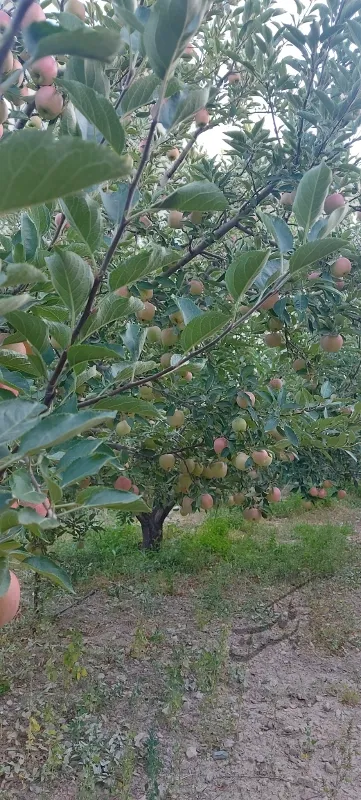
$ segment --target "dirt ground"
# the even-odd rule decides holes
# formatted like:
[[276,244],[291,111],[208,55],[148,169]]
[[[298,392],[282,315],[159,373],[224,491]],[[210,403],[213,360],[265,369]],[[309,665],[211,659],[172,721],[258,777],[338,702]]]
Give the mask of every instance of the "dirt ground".
[[[98,583],[84,602],[74,606],[51,622],[41,623],[29,635],[29,621],[19,621],[15,633],[7,634],[6,656],[0,670],[0,787],[4,800],[31,800],[35,795],[43,800],[92,800],[99,797],[120,800],[280,800],[361,800],[361,587],[351,572],[346,577],[312,582],[295,591],[286,585],[265,587],[241,578],[225,587],[225,595],[237,600],[229,612],[221,597],[215,597],[216,613],[200,602],[203,590],[193,578],[180,578],[173,582],[161,580],[158,586],[133,582],[117,586]],[[351,516],[355,529],[352,547],[360,548],[360,511]],[[282,532],[282,521],[274,525]]]

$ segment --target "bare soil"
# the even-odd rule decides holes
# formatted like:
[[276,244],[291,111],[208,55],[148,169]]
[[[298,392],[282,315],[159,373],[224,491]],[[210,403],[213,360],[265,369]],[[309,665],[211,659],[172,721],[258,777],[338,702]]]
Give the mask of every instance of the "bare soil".
[[[211,615],[202,602],[201,579],[178,578],[169,582],[159,577],[159,585],[125,582],[120,585],[98,582],[87,599],[54,619],[32,625],[26,615],[0,636],[0,762],[0,787],[4,800],[30,800],[35,796],[57,800],[92,800],[99,797],[120,800],[274,800],[361,800],[361,587],[351,574],[347,581],[336,578],[307,584],[295,592],[288,585],[263,587],[241,578],[224,586],[226,598],[233,597],[232,613],[221,603]],[[360,512],[351,509],[348,516],[355,529],[353,547],[360,548]],[[283,521],[274,523],[282,536]]]

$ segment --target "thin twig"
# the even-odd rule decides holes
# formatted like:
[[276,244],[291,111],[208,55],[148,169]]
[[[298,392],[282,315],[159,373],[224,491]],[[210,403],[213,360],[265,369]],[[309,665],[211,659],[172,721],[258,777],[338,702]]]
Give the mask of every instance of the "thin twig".
[[2,38],[2,42],[0,46],[0,75],[3,71],[3,64],[9,50],[12,50],[16,37],[21,27],[21,25],[26,13],[33,2],[33,0],[20,0],[17,6],[11,22]]

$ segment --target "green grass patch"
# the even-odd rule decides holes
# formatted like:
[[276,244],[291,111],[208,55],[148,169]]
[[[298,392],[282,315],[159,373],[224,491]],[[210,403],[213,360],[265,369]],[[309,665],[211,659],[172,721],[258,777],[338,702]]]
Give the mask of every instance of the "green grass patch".
[[136,526],[106,528],[103,532],[90,533],[85,540],[83,549],[78,549],[73,543],[67,542],[58,543],[56,555],[69,571],[75,584],[99,574],[114,580],[121,575],[143,580],[156,573],[162,573],[164,578],[179,575],[193,575],[224,565],[236,573],[264,580],[291,580],[315,576],[323,577],[335,574],[346,561],[348,550],[346,536],[353,531],[349,526],[304,524],[290,525],[286,532],[282,530],[282,542],[272,527],[265,524],[255,525],[245,522],[236,509],[222,514],[210,515],[198,529],[186,532],[173,526],[168,530],[161,550],[156,553],[144,553],[139,548],[140,533]]

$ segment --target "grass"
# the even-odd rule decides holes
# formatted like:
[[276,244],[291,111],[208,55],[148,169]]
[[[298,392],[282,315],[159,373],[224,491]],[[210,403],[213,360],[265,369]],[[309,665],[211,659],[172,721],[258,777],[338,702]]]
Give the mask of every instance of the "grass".
[[345,563],[347,556],[347,534],[353,532],[349,526],[332,525],[290,524],[286,536],[280,541],[273,528],[266,523],[255,525],[245,522],[237,509],[209,516],[196,531],[185,531],[173,525],[167,532],[161,550],[157,553],[145,553],[139,550],[139,530],[136,526],[110,527],[99,533],[89,533],[81,550],[69,542],[58,543],[57,556],[69,571],[75,584],[100,576],[113,580],[120,576],[128,576],[135,580],[152,580],[153,575],[157,576],[156,585],[163,587],[163,593],[173,594],[173,576],[183,575],[190,576],[211,570],[223,569],[264,581],[292,580],[310,577],[326,577],[334,574]]

